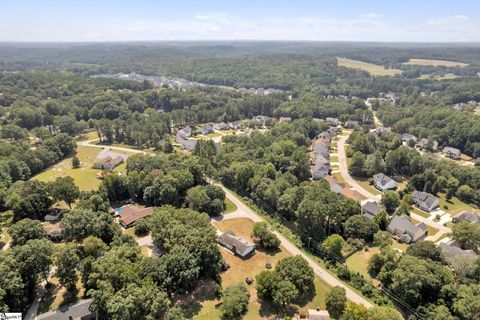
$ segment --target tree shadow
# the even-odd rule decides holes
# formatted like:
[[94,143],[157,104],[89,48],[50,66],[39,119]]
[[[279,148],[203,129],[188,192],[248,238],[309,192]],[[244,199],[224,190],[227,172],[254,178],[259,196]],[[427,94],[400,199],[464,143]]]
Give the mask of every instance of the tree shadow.
[[61,287],[52,283],[48,283],[45,287],[44,293],[41,299],[39,304],[37,313],[40,314],[44,313],[49,311],[55,299],[55,297],[60,288]]
[[62,298],[62,302],[60,303],[60,307],[66,305],[77,302],[78,300],[78,294],[79,292],[77,287],[74,287],[70,289],[65,291],[63,294]]
[[[216,300],[217,298],[215,295],[215,287],[216,283],[210,279],[201,281],[197,287],[193,292],[175,296],[172,300],[173,300],[175,305],[179,305],[182,309],[186,318],[190,319],[199,314],[202,309],[202,303],[206,301],[212,300]],[[221,305],[218,303],[214,306],[217,308]]]
[[283,306],[279,306],[270,301],[262,299],[261,301],[260,299],[260,308],[259,313],[261,317],[266,318],[280,317],[282,318],[286,316],[292,316],[296,313],[298,313],[298,308],[294,305]]

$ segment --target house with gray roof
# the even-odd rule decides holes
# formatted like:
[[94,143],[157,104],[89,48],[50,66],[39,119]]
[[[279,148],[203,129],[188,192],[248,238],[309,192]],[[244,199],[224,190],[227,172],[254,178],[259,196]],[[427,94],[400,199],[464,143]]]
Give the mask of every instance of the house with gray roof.
[[344,127],[347,128],[353,129],[354,128],[358,127],[360,125],[358,121],[352,120],[348,120],[344,123]]
[[38,320],[88,320],[96,318],[95,314],[91,309],[93,299],[89,299],[85,300],[81,300],[75,303],[59,307],[57,310],[45,313],[40,315],[35,318]]
[[445,156],[455,160],[460,159],[461,153],[462,152],[458,149],[450,147],[446,147],[442,150],[442,154],[445,155]]
[[480,214],[472,211],[463,211],[452,217],[452,222],[455,223],[459,223],[463,221],[466,221],[473,224],[480,225]]
[[187,139],[191,137],[193,133],[192,127],[188,126],[183,128],[182,129],[177,131],[176,138],[177,139]]
[[108,170],[112,170],[127,160],[129,156],[125,154],[119,153],[113,151],[109,148],[106,148],[97,154],[96,158],[92,166],[95,169]]
[[467,261],[465,262],[471,261],[477,258],[477,254],[472,250],[466,250],[462,249],[456,241],[451,241],[446,243],[442,242],[439,246],[447,263],[453,268],[458,265],[458,262]]
[[204,135],[207,135],[213,132],[213,126],[211,124],[207,124],[203,126],[200,129],[200,133]]
[[424,223],[420,223],[416,225],[413,224],[408,217],[404,216],[395,216],[391,221],[387,228],[387,231],[400,241],[408,244],[410,243],[419,241],[425,239],[428,233],[427,228]]
[[213,124],[213,130],[217,130],[219,131],[226,130],[228,129],[228,125],[226,123],[222,122],[221,123],[217,123]]
[[339,121],[337,118],[329,117],[327,117],[325,121],[327,121],[325,122],[331,126],[338,126],[340,122]]
[[255,249],[255,245],[254,243],[243,238],[235,235],[231,230],[227,232],[222,234],[218,239],[219,243],[233,253],[243,258],[244,258],[254,253]]
[[378,190],[383,191],[389,190],[398,188],[397,187],[397,185],[396,181],[386,175],[382,173],[378,173],[373,176],[373,184]]
[[[418,146],[422,149],[428,150],[430,148],[431,151],[437,151],[438,147],[438,142],[434,140],[433,139],[430,144],[430,142],[430,140],[425,138],[421,138],[417,143]],[[429,143],[430,145],[429,147]]]
[[371,219],[372,218],[378,213],[386,209],[385,208],[385,207],[377,202],[373,201],[367,201],[362,207],[362,214],[367,217]]
[[330,166],[327,164],[317,164],[313,167],[312,172],[312,179],[314,180],[318,180],[325,177],[330,174]]
[[439,199],[431,194],[430,194],[426,192],[420,191],[415,190],[412,194],[413,200],[416,206],[420,209],[427,212],[430,212],[438,208],[439,204]]
[[411,140],[413,140],[416,144],[417,140],[417,137],[414,135],[408,133],[404,133],[403,135],[402,133],[402,142],[407,143]]

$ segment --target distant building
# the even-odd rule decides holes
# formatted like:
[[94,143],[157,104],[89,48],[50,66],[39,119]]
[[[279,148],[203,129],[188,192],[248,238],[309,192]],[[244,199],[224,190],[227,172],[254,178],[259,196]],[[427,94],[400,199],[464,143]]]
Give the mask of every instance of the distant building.
[[355,128],[359,126],[359,122],[357,121],[351,120],[349,120],[345,122],[344,126],[345,128],[349,128],[351,129]]
[[385,208],[384,206],[377,203],[378,202],[371,201],[367,201],[362,207],[362,214],[368,218],[372,218],[378,213],[386,209]]
[[129,156],[125,154],[114,152],[111,149],[107,148],[97,154],[96,158],[93,164],[93,168],[95,169],[106,170],[112,170],[121,164],[128,159]]
[[235,254],[243,258],[244,258],[254,253],[255,249],[255,244],[241,237],[236,236],[231,230],[227,232],[222,234],[218,239],[220,244]]
[[[429,139],[423,138],[419,140],[417,144],[421,149],[425,149],[425,150],[429,149]],[[438,147],[438,142],[434,140],[431,142],[430,149],[433,151],[437,151]]]
[[45,233],[50,240],[55,241],[59,241],[63,239],[63,231],[64,229],[59,222],[55,224],[44,224],[43,227],[44,227]]
[[236,130],[242,129],[243,127],[243,125],[241,121],[236,121],[228,123],[228,127],[231,129]]
[[203,126],[200,129],[200,133],[203,135],[207,135],[213,132],[213,126],[211,124],[207,124]]
[[378,136],[380,136],[388,132],[388,133],[393,131],[392,130],[391,127],[379,127],[375,129],[374,128],[373,133],[376,134]]
[[466,250],[462,249],[456,241],[452,241],[445,243],[441,243],[439,246],[447,263],[453,268],[458,267],[458,262],[471,261],[477,258],[477,254],[472,250]]
[[330,320],[330,316],[328,311],[326,310],[321,310],[318,308],[316,309],[309,309],[308,312],[308,320]]
[[339,121],[337,118],[327,117],[325,121],[327,121],[325,122],[331,126],[338,126],[340,122]]
[[382,191],[384,191],[397,188],[397,184],[396,181],[386,175],[382,173],[378,173],[373,176],[373,183],[376,188]]
[[414,135],[406,133],[405,133],[403,134],[402,135],[402,141],[405,143],[407,143],[412,140],[416,143],[417,141],[417,137]]
[[427,229],[425,224],[421,223],[417,225],[413,224],[408,217],[404,216],[395,216],[391,221],[387,228],[388,233],[389,232],[400,241],[406,243],[410,243],[419,241],[424,239],[427,235]]
[[446,147],[442,150],[442,154],[446,155],[445,156],[455,160],[460,159],[461,153],[462,152],[458,149],[450,147]]
[[226,123],[222,122],[221,123],[217,123],[213,124],[213,130],[216,130],[221,131],[226,130],[228,129],[228,125]]
[[436,197],[428,193],[420,191],[415,190],[412,194],[413,200],[417,207],[422,210],[428,212],[430,212],[438,208],[439,204],[439,199]]
[[330,166],[327,164],[317,164],[313,167],[312,172],[312,179],[314,180],[318,180],[325,177],[330,174]]
[[88,320],[96,318],[95,314],[91,309],[93,299],[86,300],[81,300],[73,304],[65,305],[60,307],[56,310],[42,314],[36,317],[37,320]]
[[177,131],[176,136],[176,140],[180,139],[184,139],[185,140],[191,137],[193,133],[193,131],[191,127],[187,126]]
[[279,122],[288,122],[292,121],[292,118],[290,117],[280,117],[279,120]]
[[122,227],[127,228],[131,226],[137,221],[153,214],[154,213],[154,209],[155,208],[151,207],[142,208],[135,205],[127,205],[123,207],[122,208],[118,216],[119,216],[119,221],[122,226]]
[[472,211],[463,211],[453,217],[452,220],[453,223],[459,223],[463,221],[465,221],[469,222],[473,224],[480,225],[480,214],[477,213]]

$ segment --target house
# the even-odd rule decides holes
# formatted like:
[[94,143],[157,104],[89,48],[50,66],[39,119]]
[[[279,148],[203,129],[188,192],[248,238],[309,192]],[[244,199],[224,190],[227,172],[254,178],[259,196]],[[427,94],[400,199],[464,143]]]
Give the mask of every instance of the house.
[[480,225],[480,214],[477,213],[472,211],[463,211],[453,217],[452,218],[452,222],[455,223],[459,223],[463,221],[467,221],[473,224]]
[[386,209],[385,208],[384,206],[377,203],[378,202],[371,201],[367,201],[362,207],[362,214],[367,217],[371,219],[372,218],[378,213]]
[[188,126],[187,126],[178,131],[176,135],[176,140],[181,139],[187,139],[192,136],[193,132],[192,128]]
[[44,224],[43,227],[48,238],[52,240],[53,241],[58,241],[62,240],[62,234],[64,229],[59,222],[55,224]]
[[344,127],[347,128],[351,128],[351,129],[355,128],[359,126],[359,122],[357,121],[351,120],[349,120],[345,122]]
[[397,184],[396,181],[386,175],[382,173],[378,173],[373,176],[373,185],[379,190],[384,191],[397,188]]
[[182,139],[177,141],[178,144],[179,142],[181,149],[192,152],[194,151],[197,141],[198,140],[190,139]]
[[255,244],[241,237],[236,236],[231,230],[227,232],[222,234],[218,239],[219,243],[226,248],[235,254],[243,258],[244,258],[254,253],[255,249]]
[[327,164],[316,164],[312,170],[312,179],[314,180],[318,180],[325,177],[330,174],[330,166]]
[[44,221],[49,222],[53,222],[57,221],[62,217],[63,213],[63,211],[59,209],[54,209],[48,214],[44,216]]
[[407,143],[412,140],[416,143],[417,141],[417,137],[411,134],[405,133],[403,134],[402,135],[402,142]]
[[207,135],[213,132],[213,126],[211,124],[207,124],[203,126],[200,129],[200,133],[203,135]]
[[423,138],[416,143],[422,149],[434,151],[437,151],[438,147],[438,142],[434,140],[432,141],[430,147],[429,144],[429,139]]
[[243,128],[243,125],[241,121],[233,121],[235,122],[230,122],[228,125],[229,128],[234,130],[238,130]]
[[442,150],[442,154],[446,155],[445,156],[455,160],[460,159],[460,157],[461,153],[459,149],[454,148],[450,147],[446,147]]
[[389,232],[400,241],[408,244],[414,242],[424,239],[427,235],[427,230],[426,226],[422,223],[415,225],[411,222],[409,218],[405,216],[395,216],[391,221],[387,228],[388,233]]
[[388,132],[392,132],[392,131],[391,127],[379,127],[373,130],[374,134],[377,134],[375,135],[380,136]]
[[317,140],[320,139],[327,140],[329,143],[331,139],[330,133],[328,131],[325,131],[321,132],[321,133],[317,135]]
[[327,176],[323,178],[328,182],[328,183],[330,187],[330,190],[335,193],[340,194],[342,193],[343,187],[339,184],[338,183],[334,177],[330,175]]
[[292,118],[290,117],[280,117],[279,120],[279,122],[288,122],[292,121]]
[[338,126],[339,124],[339,120],[337,118],[327,117],[326,119],[326,123],[330,125],[331,126]]
[[97,154],[97,155],[92,167],[95,169],[108,170],[112,170],[116,167],[123,163],[129,156],[125,154],[114,152],[109,148],[106,148]]
[[336,127],[332,127],[328,129],[327,132],[330,136],[330,137],[334,137],[334,136],[338,135],[339,131],[340,130]]
[[96,318],[95,314],[91,309],[93,299],[89,299],[85,300],[81,300],[75,303],[59,307],[57,310],[45,313],[40,315],[35,318],[38,320],[88,320]]
[[316,309],[309,309],[308,312],[308,320],[330,320],[330,316],[328,311],[326,310],[321,310],[318,308]]
[[412,194],[413,200],[418,208],[424,211],[429,212],[433,211],[435,209],[439,206],[439,199],[436,197],[428,193],[420,191],[415,190]]
[[471,261],[477,258],[477,254],[472,250],[466,250],[462,249],[456,241],[452,241],[448,242],[442,242],[439,246],[447,263],[452,267],[458,266],[458,262]]
[[120,212],[118,216],[119,216],[119,222],[123,228],[127,228],[134,224],[137,221],[153,214],[155,209],[152,207],[142,208],[135,205],[127,205],[122,207]]

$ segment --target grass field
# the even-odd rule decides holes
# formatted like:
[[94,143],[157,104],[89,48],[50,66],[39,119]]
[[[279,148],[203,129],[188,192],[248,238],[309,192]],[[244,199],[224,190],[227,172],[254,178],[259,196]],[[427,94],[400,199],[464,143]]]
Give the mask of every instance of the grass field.
[[[265,252],[257,249],[256,254],[245,260],[231,254],[222,248],[221,253],[225,260],[231,267],[221,275],[223,288],[236,283],[244,283],[250,294],[249,308],[247,313],[242,319],[270,319],[274,317],[272,316],[286,314],[293,315],[293,312],[299,312],[305,314],[307,309],[316,307],[325,308],[325,295],[331,289],[328,285],[318,278],[315,279],[315,294],[302,299],[295,304],[293,309],[284,310],[258,299],[256,294],[255,283],[251,285],[246,285],[244,280],[248,277],[255,278],[255,276],[265,269],[265,265],[268,261],[274,267],[279,260],[289,255],[283,248],[275,253]],[[187,318],[200,319],[204,320],[211,319],[221,319],[221,313],[219,308],[221,301],[214,298],[212,290],[212,283],[205,283],[195,295],[193,300],[187,300],[187,304],[183,303],[185,314]],[[234,231],[238,235],[250,239],[250,234],[254,223],[248,219],[243,218],[217,222],[214,224],[223,232],[230,230]]]
[[450,61],[445,60],[425,59],[411,59],[407,62],[403,64],[408,65],[415,65],[436,66],[455,67],[457,66],[464,67],[468,66],[468,64],[460,62]]
[[[97,190],[101,182],[95,175],[101,170],[91,168],[97,154],[102,150],[98,148],[78,146],[76,155],[80,160],[81,164],[81,168],[73,169],[71,166],[71,157],[64,160],[51,167],[32,178],[47,182],[53,181],[58,177],[62,177],[69,176],[73,178],[75,182],[82,191]],[[124,163],[113,170],[116,172],[121,172],[125,170],[126,164]]]
[[419,208],[412,207],[411,211],[412,210],[415,213],[425,218],[429,218],[430,216],[430,214],[424,211],[417,209]]
[[460,77],[452,73],[447,73],[441,76],[439,75],[424,74],[417,78],[424,80],[424,79],[439,80],[451,80]]
[[342,58],[337,57],[337,62],[339,66],[356,69],[360,69],[368,72],[372,75],[377,76],[393,76],[401,73],[404,71],[397,69],[387,69],[383,66],[350,59]]
[[230,199],[225,199],[226,207],[226,208],[223,213],[224,214],[226,214],[234,212],[237,208],[234,203],[229,200]]
[[462,211],[471,211],[477,209],[471,206],[472,205],[467,204],[456,197],[451,197],[453,198],[447,201],[445,197],[447,195],[444,193],[439,193],[438,196],[440,200],[440,208],[445,211],[446,211],[452,216],[456,215]]
[[357,183],[366,190],[374,195],[380,195],[383,193],[371,185],[369,183],[368,178],[365,178],[351,177],[354,178]]
[[348,258],[347,257],[346,263],[347,267],[352,271],[358,272],[363,275],[367,279],[372,279],[368,271],[368,260],[376,253],[380,252],[380,249],[377,247],[373,247],[366,251],[362,250],[355,253]]

